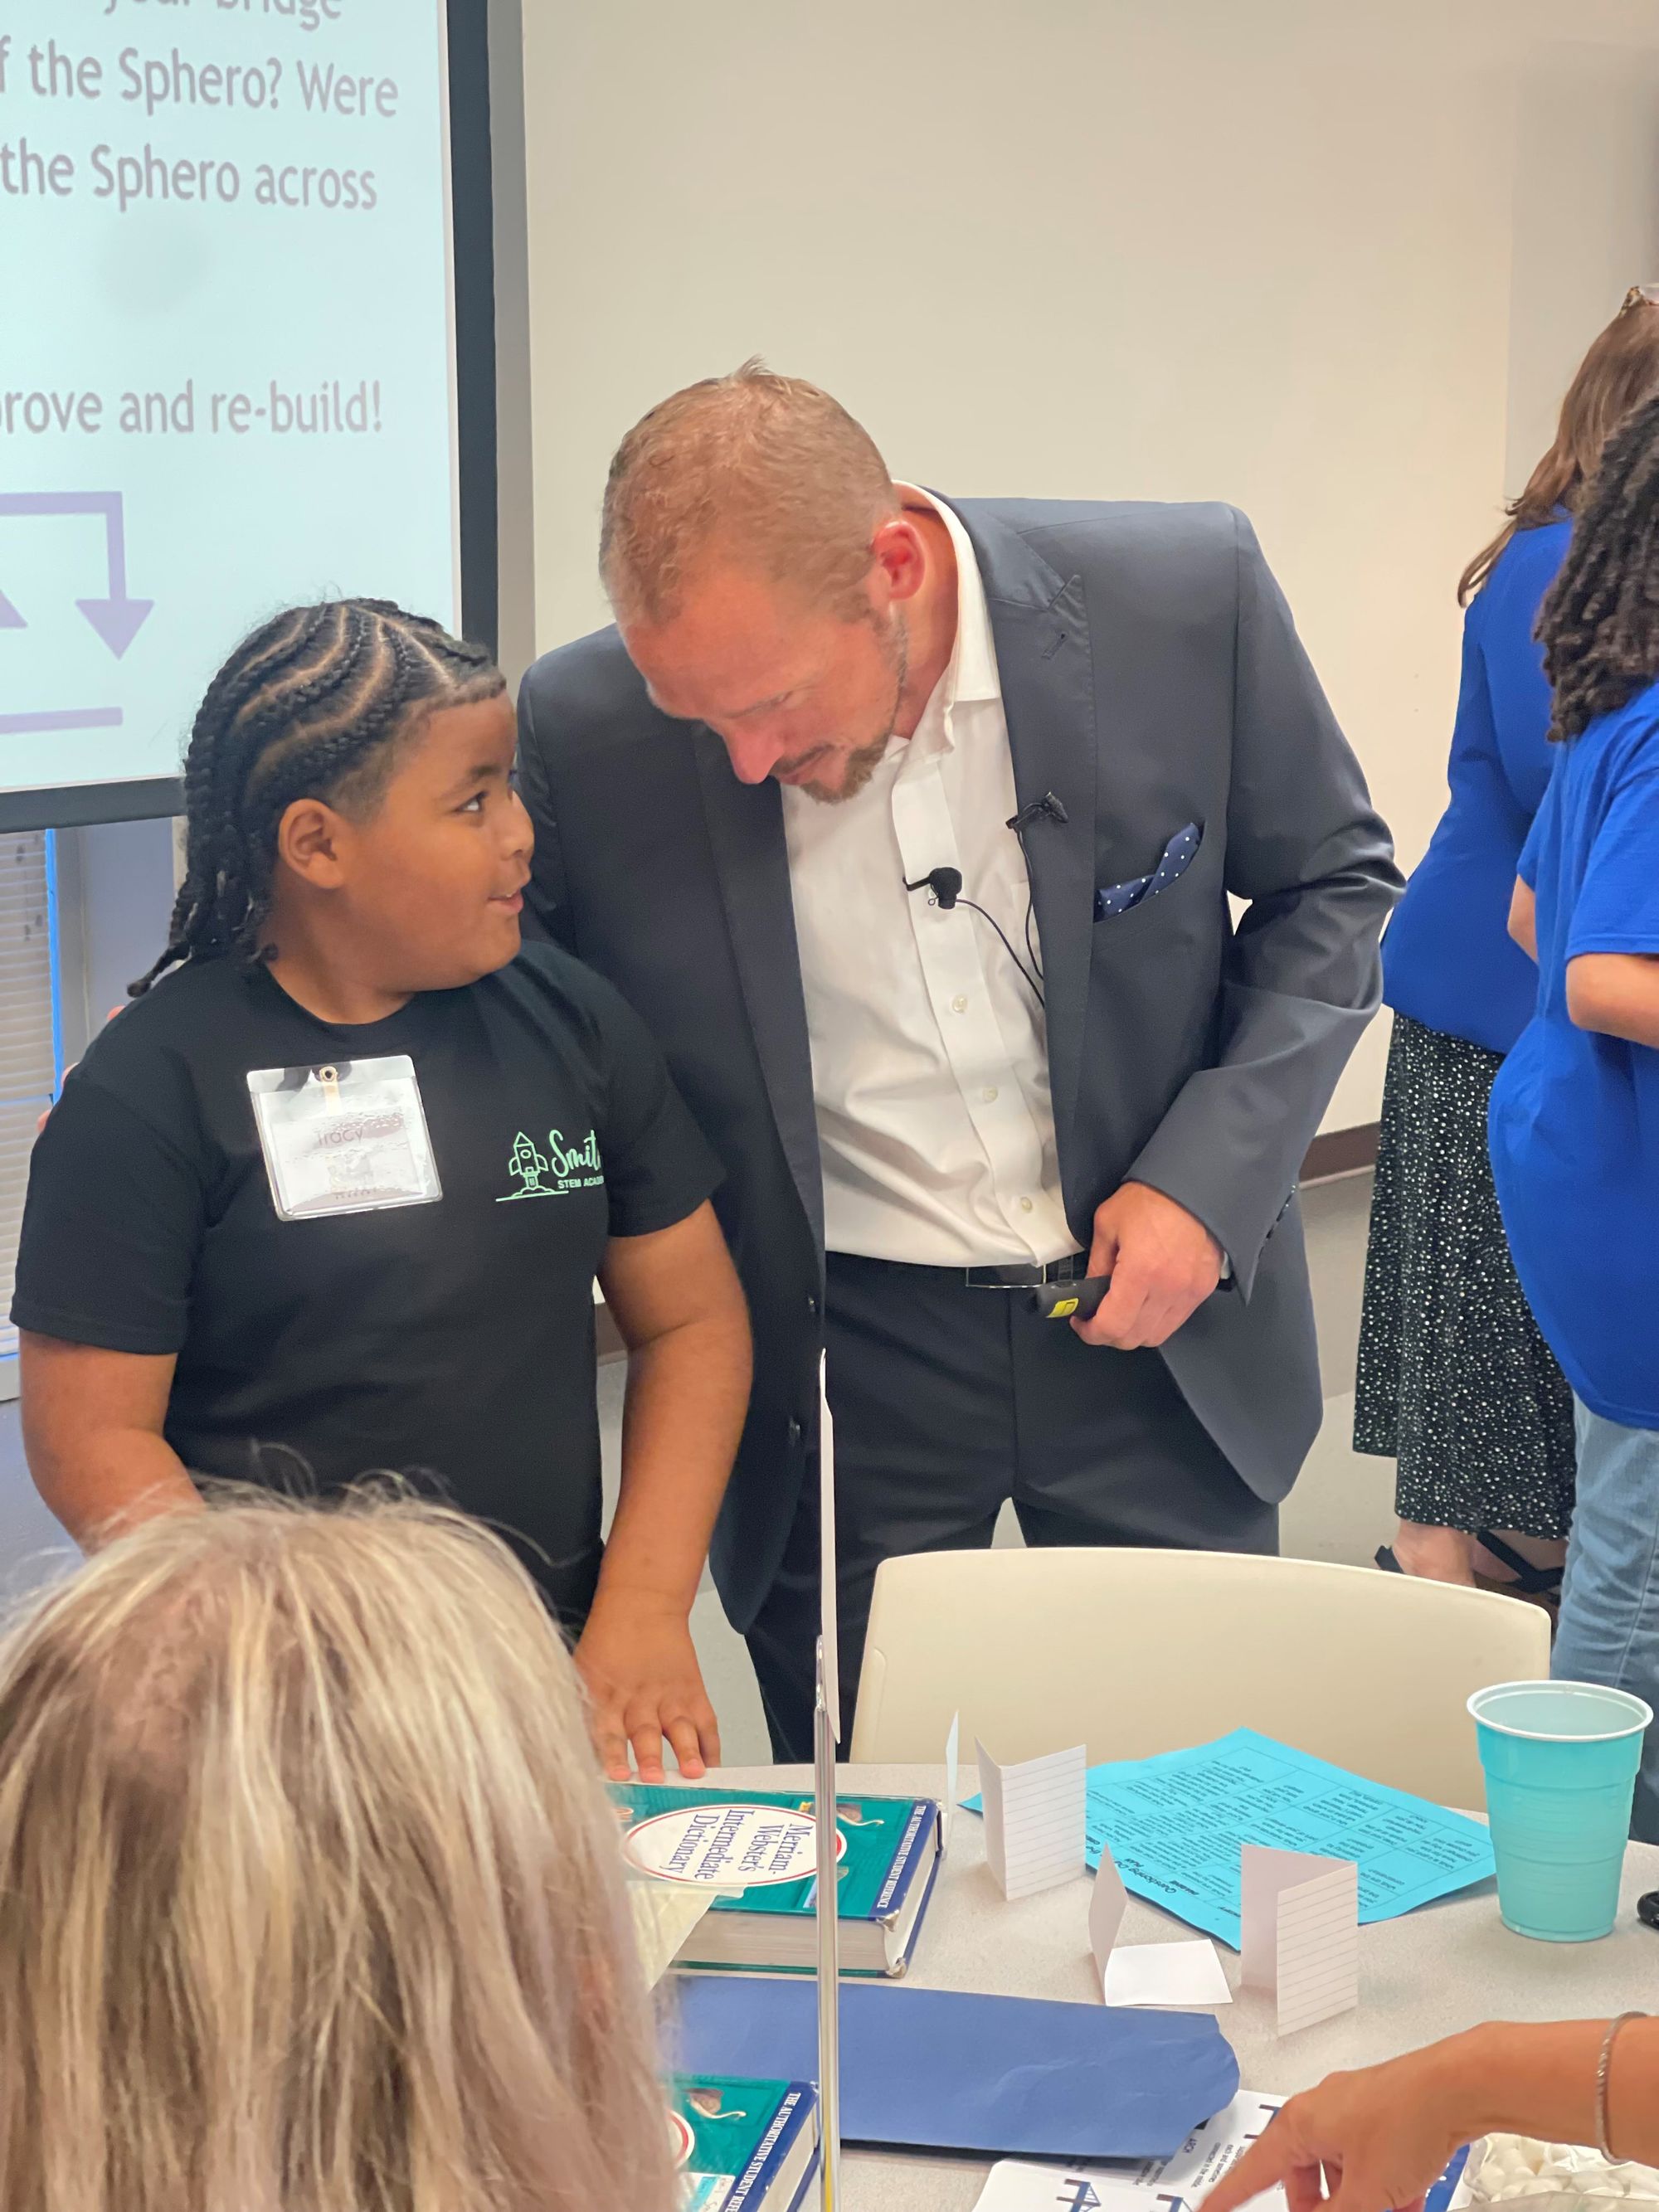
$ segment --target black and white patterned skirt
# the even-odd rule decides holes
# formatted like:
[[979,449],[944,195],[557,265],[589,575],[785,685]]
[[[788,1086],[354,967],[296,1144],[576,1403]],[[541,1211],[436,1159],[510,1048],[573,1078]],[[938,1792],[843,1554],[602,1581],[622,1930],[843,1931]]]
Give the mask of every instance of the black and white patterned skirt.
[[1502,1056],[1396,1015],[1388,1066],[1367,1257],[1358,1374],[1354,1441],[1356,1451],[1398,1458],[1397,1512],[1408,1521],[1467,1531],[1513,1531],[1541,1540],[1566,1536],[1576,1486],[1571,1392],[1538,1330],[1512,1266],[1493,1183],[1487,1146],[1487,1106]]

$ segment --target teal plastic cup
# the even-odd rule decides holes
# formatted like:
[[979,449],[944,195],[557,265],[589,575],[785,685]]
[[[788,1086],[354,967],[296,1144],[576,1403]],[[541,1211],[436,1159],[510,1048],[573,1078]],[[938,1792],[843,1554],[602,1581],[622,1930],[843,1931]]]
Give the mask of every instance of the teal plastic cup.
[[1645,1731],[1654,1721],[1652,1708],[1631,1692],[1593,1685],[1540,1681],[1503,1684],[1476,1693],[1468,1707],[1476,1723],[1503,1920],[1514,1932],[1544,1942],[1591,1942],[1611,1935],[1616,1922],[1621,1876]]

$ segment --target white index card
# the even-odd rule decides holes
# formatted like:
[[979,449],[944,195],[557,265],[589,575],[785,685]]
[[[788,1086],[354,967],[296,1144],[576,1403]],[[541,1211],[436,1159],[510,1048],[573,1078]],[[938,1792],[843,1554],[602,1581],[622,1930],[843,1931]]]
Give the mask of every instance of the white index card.
[[1358,1868],[1352,1863],[1311,1855],[1274,1850],[1248,1844],[1243,1847],[1242,1896],[1243,1987],[1264,1991],[1276,1997],[1279,2034],[1288,2035],[1355,2008],[1358,2002]]
[[945,1758],[945,1777],[944,1801],[941,1809],[941,1852],[949,1850],[959,1791],[958,1774],[959,1758],[960,1717],[958,1712],[953,1715],[946,1741]]
[[1104,1978],[1104,2001],[1109,2006],[1146,2008],[1203,2009],[1231,2003],[1231,1990],[1213,1943],[1207,1937],[1178,1942],[1123,1947],[1112,1953]]
[[1088,1923],[1091,1948],[1104,1998],[1110,1960],[1127,1908],[1127,1893],[1109,1849],[1103,1845],[1091,1896]]
[[977,1743],[988,1863],[1007,1899],[1013,1901],[1079,1876],[1085,1872],[1086,1768],[1084,1746],[1002,1767]]

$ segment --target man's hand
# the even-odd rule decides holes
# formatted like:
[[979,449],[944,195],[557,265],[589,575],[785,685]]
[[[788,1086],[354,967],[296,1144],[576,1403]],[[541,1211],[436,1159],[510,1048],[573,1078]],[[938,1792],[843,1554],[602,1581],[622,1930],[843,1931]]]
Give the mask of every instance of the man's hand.
[[1111,1277],[1111,1288],[1092,1319],[1070,1324],[1085,1342],[1125,1350],[1163,1345],[1218,1285],[1223,1262],[1221,1246],[1199,1220],[1176,1202],[1149,1186],[1129,1181],[1100,1205],[1096,1212],[1089,1264],[1090,1275]]
[[665,1781],[662,1739],[672,1746],[682,1775],[694,1780],[720,1759],[718,1724],[702,1681],[685,1613],[678,1604],[654,1595],[618,1590],[598,1594],[574,1656],[592,1701],[595,1744],[610,1780],[628,1780],[630,1741],[641,1781],[655,1784]]

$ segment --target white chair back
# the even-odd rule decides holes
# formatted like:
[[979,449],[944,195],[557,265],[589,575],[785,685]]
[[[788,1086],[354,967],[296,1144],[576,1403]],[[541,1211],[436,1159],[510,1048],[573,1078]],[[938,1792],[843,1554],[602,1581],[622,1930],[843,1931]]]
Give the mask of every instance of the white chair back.
[[1479,1809],[1486,1801],[1468,1698],[1489,1684],[1548,1675],[1551,1633],[1540,1609],[1493,1594],[1319,1562],[1170,1550],[1054,1548],[933,1553],[889,1559],[878,1572],[850,1753],[856,1761],[920,1764],[939,1759],[952,1714],[961,1712],[963,1759],[978,1737],[1000,1760],[1015,1760],[1083,1741],[1091,1764],[1191,1747],[1245,1725],[1351,1771],[1444,1804]]

